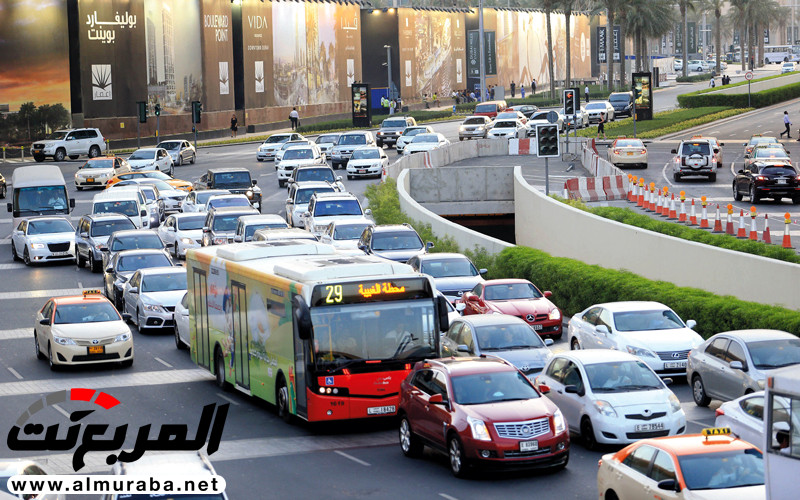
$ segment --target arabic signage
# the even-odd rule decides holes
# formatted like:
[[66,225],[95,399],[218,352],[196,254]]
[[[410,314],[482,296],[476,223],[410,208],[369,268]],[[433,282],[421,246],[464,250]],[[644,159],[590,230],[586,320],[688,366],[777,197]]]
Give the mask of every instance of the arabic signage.
[[317,286],[312,293],[311,306],[332,306],[344,304],[376,301],[401,300],[430,297],[432,293],[428,281],[424,278],[406,278],[393,280],[379,281],[335,283]]
[[[467,60],[468,76],[474,78],[479,78],[480,74],[479,45],[480,47],[479,30],[470,30],[467,35]],[[496,56],[495,35],[495,31],[484,31],[484,60],[486,75],[497,75],[496,62]]]
[[688,53],[693,54],[697,52],[697,23],[693,22],[687,22],[687,39]]
[[[607,62],[607,30],[605,26],[597,26],[597,33],[598,46],[597,61],[599,63],[603,63]],[[620,30],[620,26],[613,26],[613,62],[620,62],[620,48],[619,44]]]
[[233,89],[233,41],[231,21],[231,2],[223,0],[202,0],[201,6],[202,24],[202,42],[204,111],[217,111],[234,109]]
[[[218,405],[210,404],[203,407],[194,439],[189,436],[187,424],[163,423],[157,433],[151,433],[151,423],[141,426],[136,433],[136,439],[132,451],[122,450],[129,432],[127,423],[118,426],[111,432],[107,423],[82,424],[81,420],[97,411],[98,417],[111,419],[119,414],[112,411],[123,403],[108,393],[86,388],[74,388],[49,394],[34,402],[22,413],[8,433],[7,442],[9,449],[16,451],[62,451],[73,450],[72,466],[75,472],[80,471],[85,465],[85,455],[91,451],[114,452],[106,456],[106,464],[111,465],[117,462],[135,462],[148,451],[188,451],[199,450],[207,445],[207,454],[212,455],[218,449],[228,411],[229,404]],[[45,415],[43,411],[57,404],[84,407],[70,413],[66,430],[61,430],[59,423],[44,426],[43,421],[51,421],[52,415]]]
[[682,53],[683,47],[684,36],[683,35],[683,23],[679,23],[675,25],[675,49],[676,53]]
[[141,100],[148,93],[145,78],[129,78],[132,68],[146,68],[144,13],[144,3],[127,0],[88,0],[79,2],[79,24],[81,81],[83,101],[83,111],[85,118],[136,115],[136,101]]

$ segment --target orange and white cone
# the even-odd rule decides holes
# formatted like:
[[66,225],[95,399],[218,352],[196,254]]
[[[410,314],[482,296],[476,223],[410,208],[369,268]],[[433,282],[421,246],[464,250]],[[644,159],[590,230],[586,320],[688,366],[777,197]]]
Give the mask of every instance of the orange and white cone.
[[791,243],[791,239],[789,227],[791,222],[790,215],[788,212],[784,214],[784,218],[785,226],[782,244],[782,248],[792,249],[794,248]]
[[695,206],[694,199],[692,199],[691,204],[690,211],[689,226],[694,226],[698,225]]
[[628,174],[628,185],[627,202],[635,202],[635,197],[634,190],[636,186],[636,177],[631,174]]
[[771,238],[769,226],[769,219],[767,214],[766,213],[764,218],[765,222],[765,226],[764,230],[762,234],[762,241],[767,244],[771,244]]
[[700,228],[708,229],[710,227],[709,224],[707,212],[707,201],[705,196],[701,197],[702,207],[702,213],[701,217]]
[[655,212],[656,206],[656,202],[655,185],[654,183],[650,183],[650,195],[648,207],[647,209],[652,212]]
[[678,219],[678,221],[682,223],[686,223],[687,221],[687,216],[685,208],[685,191],[681,191],[680,194],[680,213]]
[[661,190],[657,190],[656,195],[656,200],[655,213],[659,215],[662,215],[663,211],[663,201],[662,194]]
[[639,178],[638,185],[638,186],[637,206],[644,208],[645,202],[644,178]]
[[714,227],[712,232],[715,233],[723,233],[721,218],[720,213],[720,208],[719,204],[717,204],[716,211]]
[[672,193],[670,203],[668,215],[668,219],[674,220],[677,219],[676,207],[675,202],[675,198],[674,193]]
[[726,234],[733,236],[735,233],[732,217],[733,212],[733,208],[732,204],[727,204],[727,211]]
[[663,187],[662,205],[660,215],[663,217],[668,217],[669,213],[668,187]]
[[758,241],[758,234],[756,224],[756,215],[757,217],[756,207],[752,205],[750,212],[751,219],[751,223],[749,235],[749,240],[754,241]]
[[738,229],[737,234],[737,238],[744,239],[748,238],[747,237],[744,217],[743,210],[740,210],[740,216]]

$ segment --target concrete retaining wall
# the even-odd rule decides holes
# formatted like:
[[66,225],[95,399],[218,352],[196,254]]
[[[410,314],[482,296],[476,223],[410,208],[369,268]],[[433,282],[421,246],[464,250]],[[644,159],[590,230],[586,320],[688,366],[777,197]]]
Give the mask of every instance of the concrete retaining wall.
[[688,241],[652,232],[599,217],[555,201],[528,185],[522,175],[520,167],[514,171],[514,189],[516,222],[516,242],[520,245],[536,248],[557,256],[567,257],[608,268],[624,269],[653,280],[669,281],[679,286],[695,287],[720,295],[731,295],[743,300],[800,310],[800,265],[775,260]]

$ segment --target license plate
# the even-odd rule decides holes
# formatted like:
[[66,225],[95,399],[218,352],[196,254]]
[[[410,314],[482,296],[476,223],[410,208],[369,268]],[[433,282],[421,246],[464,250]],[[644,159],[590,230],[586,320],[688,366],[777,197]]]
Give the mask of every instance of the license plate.
[[87,178],[86,181],[91,183],[92,182],[96,181],[95,180],[94,178]]
[[665,430],[665,423],[649,423],[647,424],[641,424],[635,425],[635,432],[643,432],[650,431]]
[[43,151],[39,149],[35,149],[34,148],[33,153],[40,153]]
[[363,174],[366,173],[366,170],[358,170],[358,174],[359,173]]
[[391,414],[396,413],[396,408],[393,404],[392,406],[370,407],[367,410],[368,415],[376,415]]
[[787,184],[787,181],[784,179],[779,179],[775,182],[778,184],[782,184],[783,185]]
[[686,368],[686,361],[681,361],[677,362],[665,362],[663,366],[667,369],[676,368]]
[[101,346],[89,346],[88,349],[88,354],[103,354],[104,352],[104,346],[100,345]]
[[540,324],[534,324],[530,326],[535,330],[542,330],[543,328],[544,327]]
[[521,441],[520,444],[520,452],[534,451],[538,450],[538,440],[535,440],[531,441]]
[[629,156],[633,156],[634,153],[632,152],[627,152],[628,157]]
[[53,252],[51,255],[55,257],[66,256],[70,253],[68,252]]

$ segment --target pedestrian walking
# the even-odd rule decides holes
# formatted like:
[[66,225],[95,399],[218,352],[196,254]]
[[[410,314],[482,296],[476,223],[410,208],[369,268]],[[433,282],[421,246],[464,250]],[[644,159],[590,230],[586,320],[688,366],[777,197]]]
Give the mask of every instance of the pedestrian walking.
[[235,138],[238,130],[238,122],[237,118],[235,114],[232,114],[231,121],[230,120],[231,137]]
[[589,101],[589,89],[588,85],[586,85],[584,90],[585,94],[585,102],[588,103]]
[[395,112],[397,104],[395,100],[393,99],[392,99],[389,104],[389,114],[391,115],[395,114]]
[[710,82],[709,86],[712,88],[716,87],[715,86],[715,78],[712,76],[710,80]]
[[495,97],[495,88],[496,87],[492,86],[490,88],[490,98],[493,100]]
[[789,117],[788,112],[789,111],[784,111],[784,115],[783,119],[785,127],[785,130],[780,133],[781,138],[785,133],[787,136],[787,138],[791,139],[790,132],[790,128],[792,124]]
[[601,133],[603,134],[603,138],[605,141],[606,137],[604,126],[604,125],[606,121],[606,117],[605,113],[601,113],[600,118],[598,125],[596,140],[597,138],[598,140]]
[[531,93],[534,94],[536,93],[536,80],[534,79],[532,79],[531,88]]
[[525,88],[523,83],[520,87],[521,94],[521,98],[524,99],[525,97]]
[[298,129],[300,125],[299,122],[299,114],[295,106],[293,109],[290,113],[289,116],[291,123],[292,130]]
[[511,84],[510,82],[511,97],[513,98],[515,97],[515,93],[516,85],[514,81],[512,80]]

